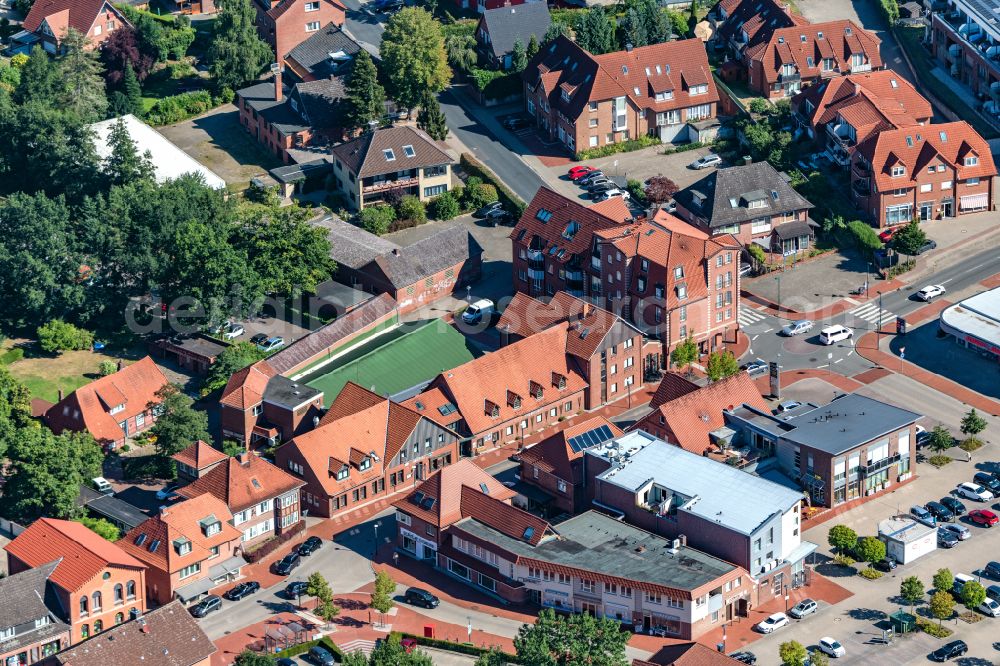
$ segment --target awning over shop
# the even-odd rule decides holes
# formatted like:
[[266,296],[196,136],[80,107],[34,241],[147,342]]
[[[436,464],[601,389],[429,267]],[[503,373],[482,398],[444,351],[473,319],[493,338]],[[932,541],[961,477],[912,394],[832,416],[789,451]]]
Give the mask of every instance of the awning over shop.
[[233,556],[221,563],[211,567],[209,570],[209,576],[213,581],[231,574],[238,574],[242,566],[246,565],[246,561],[241,556]]
[[214,585],[211,577],[207,577],[176,589],[175,594],[181,601],[185,603],[199,596],[208,592]]
[[812,234],[812,229],[807,221],[793,221],[777,226],[774,231],[778,238],[782,240],[804,236],[808,236]]

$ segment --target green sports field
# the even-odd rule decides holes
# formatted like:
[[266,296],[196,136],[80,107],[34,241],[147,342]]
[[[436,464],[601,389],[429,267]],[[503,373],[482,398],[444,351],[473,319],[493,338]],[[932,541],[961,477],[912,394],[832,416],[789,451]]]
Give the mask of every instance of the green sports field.
[[467,343],[463,335],[452,327],[438,320],[407,329],[407,325],[371,340],[358,350],[361,355],[349,354],[307,378],[305,383],[324,392],[325,401],[328,406],[349,380],[383,395],[391,395],[429,380],[443,371],[458,366],[480,355],[480,351]]

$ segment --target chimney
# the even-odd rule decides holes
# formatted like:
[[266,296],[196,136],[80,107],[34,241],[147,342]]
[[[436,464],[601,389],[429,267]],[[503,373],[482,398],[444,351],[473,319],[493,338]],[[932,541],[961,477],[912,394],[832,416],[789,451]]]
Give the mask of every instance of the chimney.
[[244,451],[239,454],[236,457],[240,465],[247,465],[249,461],[249,452]]
[[121,371],[123,368],[123,362],[120,358],[117,362],[117,371]]
[[748,165],[752,164],[752,157],[748,155],[747,155],[743,157],[744,165]]
[[274,78],[274,100],[278,102],[282,101],[282,81],[281,72],[282,68],[279,63],[276,62],[269,65]]
[[627,52],[631,52],[633,49],[633,45],[630,43],[626,43],[625,47],[626,51]]
[[392,250],[392,254],[397,257],[400,256],[400,252],[399,248],[395,248]]
[[62,401],[64,397],[63,391],[60,387],[58,390],[58,402],[62,402]]

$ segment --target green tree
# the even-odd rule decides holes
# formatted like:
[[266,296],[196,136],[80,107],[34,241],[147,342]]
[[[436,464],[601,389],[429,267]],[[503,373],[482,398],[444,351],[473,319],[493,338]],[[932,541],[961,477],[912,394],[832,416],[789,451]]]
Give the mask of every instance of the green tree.
[[809,666],[829,666],[830,662],[830,658],[827,654],[816,649],[809,652],[808,660],[809,662]]
[[954,577],[951,571],[946,568],[940,568],[934,575],[932,581],[935,591],[940,592],[945,592],[950,594],[954,584]]
[[573,33],[571,27],[565,22],[553,19],[542,40],[543,44],[546,45],[560,37],[571,38]]
[[22,524],[28,524],[42,516],[62,519],[72,518],[81,513],[76,501],[81,486],[100,474],[103,456],[100,448],[89,434],[67,432],[56,436],[49,428],[32,425],[18,430],[8,449],[9,464],[5,472],[4,492],[0,502],[0,512],[6,517]]
[[721,351],[714,351],[710,353],[706,365],[706,372],[710,380],[714,382],[727,377],[733,376],[739,372],[739,367],[738,362],[733,353],[727,350]]
[[856,248],[866,257],[870,257],[874,251],[882,247],[882,243],[874,229],[868,224],[859,220],[852,220],[847,225],[848,230],[852,235]]
[[3,458],[21,429],[29,425],[34,426],[30,404],[31,398],[29,390],[4,367],[0,367],[0,458]]
[[986,590],[984,586],[977,581],[974,580],[964,583],[961,594],[961,601],[969,610],[975,610],[986,598]]
[[80,350],[89,349],[93,342],[93,334],[64,321],[56,319],[38,327],[37,332],[39,347],[47,353],[56,353],[68,350]]
[[359,650],[344,655],[343,666],[369,666],[369,658]]
[[687,31],[687,20],[682,14],[676,11],[668,11],[666,13],[672,36],[675,35],[679,38],[683,38]]
[[131,62],[127,62],[123,73],[122,84],[123,93],[127,102],[127,112],[137,116],[141,116],[143,109],[142,91],[134,69]]
[[961,418],[960,431],[968,437],[975,437],[985,430],[988,424],[986,420],[979,414],[974,407]]
[[262,359],[265,355],[255,345],[241,341],[227,347],[210,367],[202,389],[202,394],[206,395],[211,392],[224,387],[232,374]]
[[911,607],[923,599],[925,592],[925,587],[921,580],[916,576],[910,576],[901,581],[900,587],[900,596],[909,603]]
[[165,460],[198,440],[210,441],[206,412],[196,411],[193,407],[193,401],[175,385],[167,385],[157,392],[157,401],[151,404],[151,408],[158,403],[161,412],[149,432],[156,438],[155,445],[157,454]]
[[557,615],[552,609],[543,609],[534,623],[522,625],[513,641],[517,655],[525,663],[541,666],[569,666],[586,663],[592,666],[625,666],[628,662],[625,653],[625,648],[629,635],[621,630],[618,622],[610,618],[595,618],[586,613],[574,614],[567,616]]
[[107,108],[107,100],[98,49],[88,48],[88,38],[70,27],[61,41],[63,53],[59,60],[59,70],[65,83],[64,95],[62,99],[62,107],[71,111],[86,122],[93,122],[102,119]]
[[352,69],[345,83],[345,96],[344,100],[345,118],[345,126],[351,128],[367,128],[370,122],[378,122],[385,113],[385,91],[378,81],[378,74],[375,64],[367,51],[361,49],[355,57]]
[[526,51],[526,55],[529,62],[540,51],[540,47],[538,39],[534,33],[532,33],[527,46]]
[[623,34],[623,39],[626,44],[635,47],[646,46],[649,42],[646,29],[646,23],[645,19],[636,8],[630,8],[626,12],[622,20],[620,28]]
[[459,202],[451,191],[447,191],[431,201],[429,213],[433,219],[445,221],[450,220],[459,215],[460,211]]
[[332,591],[328,582],[322,574],[318,571],[313,573],[308,577],[307,582],[306,594],[319,600],[325,597],[332,597]]
[[217,5],[219,14],[215,21],[212,39],[207,54],[210,65],[210,72],[219,88],[228,87],[235,90],[248,81],[255,79],[269,62],[273,61],[274,55],[269,45],[259,37],[255,21],[255,11],[250,0],[218,0]]
[[917,220],[915,218],[909,222],[892,237],[892,247],[898,252],[905,255],[917,255],[920,249],[927,241],[927,236]]
[[955,601],[951,594],[943,590],[939,590],[932,595],[929,604],[929,609],[933,617],[939,619],[939,626],[943,620],[951,617],[955,606]]
[[941,453],[950,448],[954,445],[954,439],[948,429],[942,425],[936,425],[931,432],[928,443],[931,449],[936,452]]
[[444,40],[440,24],[425,9],[418,7],[408,7],[398,12],[387,22],[382,38],[380,52],[390,94],[396,102],[409,109],[417,105],[426,93],[435,94],[445,89],[450,81],[451,75],[444,47]]
[[422,96],[420,103],[420,109],[417,119],[417,126],[424,131],[433,139],[437,141],[443,141],[447,139],[448,133],[447,121],[445,116],[441,109],[437,99],[433,94],[429,93]]
[[767,258],[764,250],[758,244],[752,244],[748,246],[748,251],[751,257],[759,266],[763,266],[766,262]]
[[116,526],[106,519],[84,516],[77,521],[106,540],[112,542],[116,542],[121,536],[120,531]]
[[782,662],[783,666],[803,666],[808,658],[809,654],[805,647],[799,642],[792,640],[780,644],[779,649],[779,656]]
[[247,451],[246,445],[233,439],[223,439],[221,451],[228,457],[235,457]]
[[394,207],[384,204],[377,204],[373,206],[368,206],[363,209],[359,215],[361,226],[371,233],[378,235],[383,235],[388,232],[390,226],[396,219],[396,213]]
[[875,537],[862,537],[858,542],[855,551],[860,560],[873,564],[885,558],[886,556],[886,546],[882,541]]
[[381,570],[376,573],[375,583],[373,591],[371,595],[370,606],[379,613],[383,615],[391,610],[394,605],[393,594],[395,590],[396,583],[387,572]]
[[508,666],[508,660],[505,654],[499,648],[493,647],[479,656],[473,666]]
[[697,0],[691,0],[687,25],[688,29],[688,35],[694,35],[694,30],[698,22],[698,4]]
[[477,43],[473,34],[450,34],[445,39],[445,48],[448,62],[454,71],[466,74],[471,73],[476,67],[478,62]]
[[835,525],[828,531],[828,542],[830,546],[836,550],[838,554],[846,554],[853,551],[858,542],[858,535],[854,530],[844,525]]
[[274,666],[276,663],[276,658],[268,653],[260,652],[255,652],[247,648],[242,651],[236,658],[234,662],[235,666]]
[[597,6],[583,11],[583,17],[579,20],[576,30],[576,42],[583,49],[595,55],[600,55],[617,50],[617,41],[615,35],[615,27],[611,19],[605,12],[604,6]]
[[527,68],[528,58],[526,48],[521,39],[516,39],[512,48],[511,65],[511,70],[514,72],[522,72]]
[[111,185],[120,185],[137,180],[146,180],[152,182],[155,178],[155,170],[152,160],[152,154],[147,150],[142,156],[138,152],[137,147],[130,135],[123,118],[119,118],[111,127],[108,136],[108,144],[110,151],[104,162],[103,169],[104,174]]
[[28,59],[21,68],[20,82],[14,93],[13,101],[21,106],[34,102],[46,107],[54,106],[62,96],[65,85],[55,64],[41,46],[36,45],[32,50]]
[[402,637],[397,633],[392,633],[384,640],[379,643],[373,650],[368,661],[369,666],[434,666],[428,655],[418,650],[408,653],[401,643]]
[[698,345],[689,334],[685,340],[681,342],[671,351],[670,356],[671,363],[676,367],[682,369],[686,368],[699,359],[699,354]]
[[400,202],[398,209],[398,217],[403,220],[410,220],[417,224],[424,224],[427,220],[426,206],[416,195],[405,195]]

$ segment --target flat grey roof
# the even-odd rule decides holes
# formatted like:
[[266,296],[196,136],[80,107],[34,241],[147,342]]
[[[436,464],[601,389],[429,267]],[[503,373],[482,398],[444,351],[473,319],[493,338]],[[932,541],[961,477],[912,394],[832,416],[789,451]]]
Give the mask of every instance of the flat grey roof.
[[[683,499],[677,509],[710,522],[714,522],[749,536],[774,515],[786,512],[802,500],[802,493],[793,491],[783,486],[723,463],[687,451],[641,431],[634,431],[597,449],[606,453],[636,450],[626,456],[614,456],[612,467],[596,477],[602,481],[635,493],[652,482],[668,489]],[[592,449],[587,455],[595,455]]]
[[784,439],[836,455],[843,453],[896,431],[915,422],[922,415],[858,394],[846,394],[836,398],[826,405],[808,411],[789,420],[794,429],[781,435]]
[[266,386],[263,397],[264,401],[291,409],[313,400],[323,393],[318,390],[301,382],[296,382],[281,375],[276,375],[269,380]]
[[986,343],[1000,347],[1000,287],[975,295],[945,309],[941,314],[941,322],[949,333],[972,336]]
[[685,546],[671,553],[671,541],[631,526],[595,511],[588,511],[554,527],[559,537],[549,537],[534,547],[522,540],[511,538],[471,518],[455,523],[459,528],[519,556],[629,580],[648,583],[685,592],[692,592],[735,570],[734,565]]
[[81,485],[77,503],[98,514],[126,526],[126,531],[135,528],[150,517],[137,507],[129,503],[112,496],[105,495],[87,486]]

